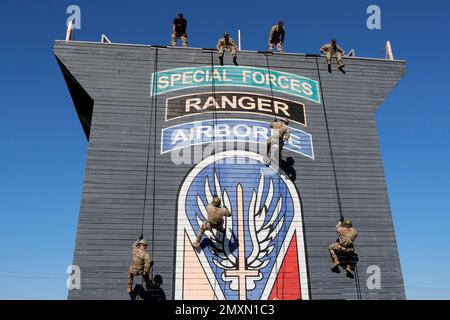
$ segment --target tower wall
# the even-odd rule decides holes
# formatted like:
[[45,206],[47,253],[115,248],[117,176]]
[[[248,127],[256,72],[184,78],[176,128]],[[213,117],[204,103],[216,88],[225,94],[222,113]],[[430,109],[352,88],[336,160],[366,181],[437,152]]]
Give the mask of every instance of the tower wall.
[[[356,249],[359,259],[357,266],[362,299],[405,299],[404,288],[374,116],[377,108],[401,79],[405,71],[405,62],[347,57],[346,75],[335,69],[329,75],[324,58],[297,54],[275,54],[269,57],[250,51],[239,52],[239,67],[232,66],[231,57],[226,53],[224,68],[218,66],[217,52],[213,55],[214,67],[211,66],[211,53],[200,49],[160,48],[145,46],[56,41],[55,53],[68,85],[89,142],[73,264],[81,267],[81,290],[69,291],[69,299],[127,299],[127,269],[131,260],[131,245],[143,227],[145,236],[150,242],[148,249],[154,263],[152,276],[160,275],[162,279],[160,290],[167,299],[238,299],[242,293],[248,299],[358,299],[356,281],[331,272],[328,245],[337,239],[334,228],[339,218],[339,199],[343,214],[352,219],[359,232]],[[226,236],[225,256],[211,254],[211,244],[205,239],[200,250],[195,251],[190,244],[195,238],[204,204],[217,192],[233,213]],[[261,163],[256,146],[265,151],[265,135],[274,116],[285,116],[287,111],[293,137],[284,149],[281,170]],[[250,141],[199,159],[194,163],[173,164],[177,154],[202,149],[205,154],[210,143],[221,139]],[[273,251],[261,257],[260,262],[269,261],[263,269],[251,258],[255,247],[261,246],[263,227],[275,230],[266,247]],[[366,268],[376,264],[381,270],[381,289],[368,290]],[[249,276],[240,285],[236,278],[222,276],[231,270],[256,272],[259,276]],[[206,101],[214,95],[220,107],[214,113]],[[186,109],[186,99],[199,99],[197,106]],[[207,80],[206,71],[213,72],[219,72],[213,83]],[[273,84],[261,82],[260,73],[265,77],[276,76]],[[212,139],[208,128],[222,130]],[[221,162],[234,157],[245,164]],[[245,261],[239,264],[239,250],[244,250]],[[237,100],[236,105],[224,103],[220,99]],[[279,108],[275,111],[271,93]],[[213,259],[228,266],[217,266]]]

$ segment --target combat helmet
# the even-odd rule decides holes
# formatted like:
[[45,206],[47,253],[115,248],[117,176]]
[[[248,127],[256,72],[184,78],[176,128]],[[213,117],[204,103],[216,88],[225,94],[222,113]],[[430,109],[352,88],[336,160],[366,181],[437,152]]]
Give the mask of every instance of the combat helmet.
[[221,205],[221,201],[219,197],[215,196],[214,198],[213,196],[212,205],[217,207]]
[[352,220],[348,218],[345,218],[342,223],[343,226],[349,228],[353,227],[352,226]]
[[140,241],[139,239],[138,245],[142,244],[146,246],[148,246],[148,241],[145,239],[141,239]]

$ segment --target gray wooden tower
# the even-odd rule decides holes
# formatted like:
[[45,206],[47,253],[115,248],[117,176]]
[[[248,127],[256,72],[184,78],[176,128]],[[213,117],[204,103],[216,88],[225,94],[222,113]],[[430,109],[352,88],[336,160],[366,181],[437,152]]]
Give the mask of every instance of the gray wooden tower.
[[[405,299],[405,294],[374,116],[377,109],[405,73],[405,61],[348,57],[345,75],[334,68],[329,74],[323,57],[301,54],[266,54],[253,51],[239,51],[239,66],[233,66],[229,54],[225,55],[225,66],[219,66],[217,52],[195,48],[166,48],[138,45],[56,41],[54,52],[67,84],[83,129],[89,142],[73,264],[81,267],[81,290],[69,291],[69,299],[127,299],[127,270],[131,260],[130,246],[142,230],[150,243],[148,249],[153,261],[152,276],[159,283],[153,289],[152,297],[173,299]],[[328,245],[337,239],[334,228],[341,214],[351,218],[359,233],[356,245],[358,260],[355,279],[331,272]],[[234,214],[227,219],[224,237],[209,232],[198,251],[192,245],[200,225],[205,219],[204,208],[214,194],[218,194]],[[261,153],[270,134],[269,123],[280,117],[288,117],[292,136],[285,146],[279,169],[274,162],[268,167],[261,162]],[[381,272],[381,288],[367,288],[368,266],[376,266]]]

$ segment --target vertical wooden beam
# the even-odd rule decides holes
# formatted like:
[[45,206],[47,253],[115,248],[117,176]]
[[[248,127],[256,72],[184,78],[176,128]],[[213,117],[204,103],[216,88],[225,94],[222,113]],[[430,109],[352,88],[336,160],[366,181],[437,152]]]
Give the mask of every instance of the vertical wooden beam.
[[241,48],[241,32],[239,28],[238,33],[238,49],[240,52]]
[[391,44],[389,40],[387,40],[386,45],[386,59],[390,60],[394,60],[394,58],[392,50]]
[[72,39],[71,38],[73,27],[73,21],[71,20],[68,25],[66,33],[66,42],[68,42]]

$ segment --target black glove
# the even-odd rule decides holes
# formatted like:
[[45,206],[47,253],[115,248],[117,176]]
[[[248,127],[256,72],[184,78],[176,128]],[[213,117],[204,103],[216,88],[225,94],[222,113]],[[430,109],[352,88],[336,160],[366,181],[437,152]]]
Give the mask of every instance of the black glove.
[[141,233],[138,238],[140,240],[144,239],[143,238],[143,233]]
[[342,222],[344,221],[344,217],[340,217],[339,221]]

